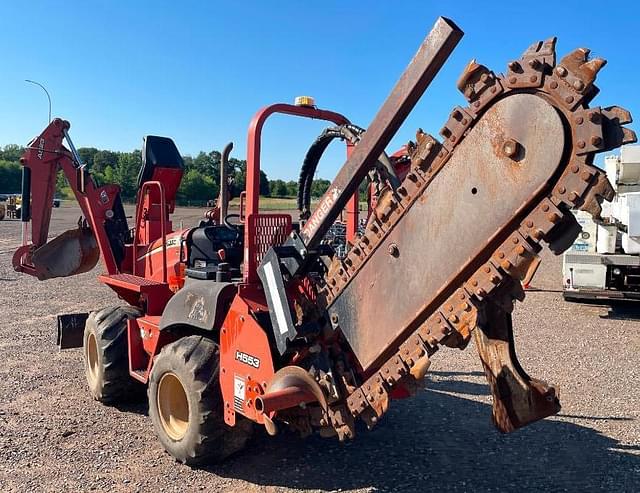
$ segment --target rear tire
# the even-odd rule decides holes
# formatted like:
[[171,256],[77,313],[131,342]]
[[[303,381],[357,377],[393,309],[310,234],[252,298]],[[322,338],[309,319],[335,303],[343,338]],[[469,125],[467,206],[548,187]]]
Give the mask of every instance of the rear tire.
[[149,412],[156,434],[166,451],[180,462],[190,465],[219,462],[242,449],[250,437],[252,430],[252,422],[243,418],[238,419],[234,427],[230,427],[224,422],[223,403],[219,380],[219,350],[217,344],[211,340],[201,336],[188,336],[165,346],[155,359],[148,386]]
[[106,404],[130,398],[140,390],[141,384],[131,377],[129,371],[127,325],[127,320],[138,317],[142,314],[137,308],[129,306],[114,306],[90,313],[85,325],[83,344],[84,362],[86,378],[92,396],[97,400]]

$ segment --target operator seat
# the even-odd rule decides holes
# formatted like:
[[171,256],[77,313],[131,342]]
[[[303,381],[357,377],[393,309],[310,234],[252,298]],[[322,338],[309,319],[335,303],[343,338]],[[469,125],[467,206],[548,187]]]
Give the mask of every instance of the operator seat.
[[137,182],[138,188],[146,181],[152,180],[155,168],[184,169],[184,162],[175,144],[171,138],[148,135],[143,138],[142,157],[142,165],[139,172]]
[[138,176],[137,184],[139,190],[144,182],[153,180],[161,182],[165,189],[166,198],[167,202],[173,202],[176,193],[181,181],[184,170],[184,162],[175,144],[172,139],[165,137],[149,135],[143,138],[142,156],[142,164]]

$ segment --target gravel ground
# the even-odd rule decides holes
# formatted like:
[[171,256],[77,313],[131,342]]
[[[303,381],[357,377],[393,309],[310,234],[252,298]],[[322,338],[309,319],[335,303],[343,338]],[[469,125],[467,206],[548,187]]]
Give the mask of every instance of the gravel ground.
[[[0,491],[286,491],[513,491],[517,490],[572,491],[640,491],[640,308],[620,307],[613,309],[564,302],[559,292],[561,260],[547,255],[533,285],[541,291],[531,291],[515,313],[516,336],[522,365],[533,375],[558,384],[563,407],[561,414],[508,435],[499,434],[491,424],[488,390],[473,346],[463,351],[444,349],[435,355],[427,389],[412,399],[393,403],[387,416],[373,432],[362,430],[353,442],[341,444],[331,439],[312,438],[305,440],[287,434],[272,438],[259,431],[246,451],[222,465],[193,470],[172,460],[155,440],[144,400],[114,409],[93,401],[86,390],[80,350],[58,352],[55,347],[55,316],[60,313],[87,311],[115,303],[115,296],[95,280],[96,271],[72,278],[42,282],[13,272],[10,258],[20,239],[20,222],[4,220],[0,226]],[[76,208],[63,206],[53,212],[52,233],[72,227],[79,213]],[[179,209],[175,223],[194,224],[199,212]]]

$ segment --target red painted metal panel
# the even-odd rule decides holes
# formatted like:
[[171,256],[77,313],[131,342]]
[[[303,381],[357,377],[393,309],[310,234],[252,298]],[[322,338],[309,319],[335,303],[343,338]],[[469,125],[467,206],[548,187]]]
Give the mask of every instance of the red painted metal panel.
[[225,422],[230,426],[235,425],[236,417],[236,411],[259,423],[264,423],[264,416],[255,410],[255,398],[265,392],[267,384],[274,375],[274,368],[269,341],[265,331],[252,316],[250,307],[240,296],[236,296],[223,323],[220,335],[220,372],[219,376],[224,402],[224,412]]
[[[269,116],[278,113],[333,122],[338,125],[349,124],[349,120],[341,114],[308,106],[299,106],[282,103],[264,107],[256,113],[250,124],[248,134],[247,157],[246,200],[245,214],[247,218],[257,214],[259,210],[260,168],[261,134],[264,124]],[[256,255],[251,246],[252,229],[248,226],[245,230],[245,257],[248,268],[245,268],[244,281],[250,283],[258,283],[258,277],[255,269],[257,265],[253,260]]]

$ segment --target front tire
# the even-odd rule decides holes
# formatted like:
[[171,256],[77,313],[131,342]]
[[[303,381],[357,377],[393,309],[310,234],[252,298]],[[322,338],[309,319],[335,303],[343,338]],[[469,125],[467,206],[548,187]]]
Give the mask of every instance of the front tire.
[[114,306],[90,313],[85,325],[83,344],[85,373],[90,391],[93,397],[102,403],[109,404],[131,397],[139,389],[140,384],[131,377],[129,372],[127,326],[127,320],[138,317],[142,314],[137,308],[129,306]]
[[217,344],[211,340],[201,336],[188,336],[165,346],[155,359],[148,386],[149,412],[156,433],[165,450],[180,462],[192,465],[208,462],[219,462],[243,448],[250,437],[253,423],[245,419],[238,419],[233,429],[225,423],[223,413],[223,402],[219,380],[219,352]]

